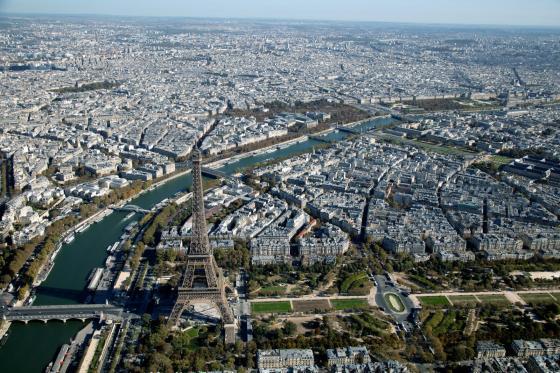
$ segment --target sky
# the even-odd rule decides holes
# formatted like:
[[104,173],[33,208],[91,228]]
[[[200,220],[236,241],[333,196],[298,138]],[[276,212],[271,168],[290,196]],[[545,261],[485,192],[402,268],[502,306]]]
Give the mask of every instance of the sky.
[[560,26],[560,0],[195,0],[12,0],[0,0],[0,14],[19,13],[62,14],[86,14],[140,16],[172,16],[234,18],[256,18],[367,21],[422,23],[474,24],[481,25],[513,25]]

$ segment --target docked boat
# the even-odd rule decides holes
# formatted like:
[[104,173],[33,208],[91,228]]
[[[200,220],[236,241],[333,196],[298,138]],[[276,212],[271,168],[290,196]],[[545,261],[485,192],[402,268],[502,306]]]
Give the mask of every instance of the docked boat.
[[51,261],[55,261],[54,260],[60,251],[61,247],[61,245],[59,244],[56,249],[52,254],[50,258]]
[[26,301],[25,305],[28,306],[32,305],[36,298],[36,295],[34,294]]
[[114,244],[108,246],[107,249],[107,253],[114,253],[116,250],[119,244],[119,242],[115,242]]
[[1,347],[7,342],[9,335],[9,331],[7,331],[2,337],[0,340],[0,347]]
[[95,268],[92,273],[90,277],[89,282],[87,288],[90,291],[95,291],[101,279],[103,272],[103,268]]
[[127,225],[124,229],[124,230],[126,233],[130,233],[134,227],[139,223],[135,222],[131,222],[131,223]]
[[90,227],[90,224],[86,224],[80,227],[81,228],[76,229],[76,232],[81,233],[82,233]]
[[75,238],[75,236],[72,232],[70,235],[65,238],[64,242],[67,244],[69,244],[73,242]]

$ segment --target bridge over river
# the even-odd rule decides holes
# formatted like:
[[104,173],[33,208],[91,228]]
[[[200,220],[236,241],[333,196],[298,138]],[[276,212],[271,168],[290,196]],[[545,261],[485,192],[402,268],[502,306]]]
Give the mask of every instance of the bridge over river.
[[126,318],[137,318],[138,316],[134,314],[126,312],[121,308],[110,304],[78,304],[74,305],[60,305],[15,307],[2,311],[2,319],[8,321],[20,321],[27,324],[30,321],[42,321],[46,323],[51,320],[57,320],[66,321],[72,319],[82,320],[102,318],[106,319],[119,320]]

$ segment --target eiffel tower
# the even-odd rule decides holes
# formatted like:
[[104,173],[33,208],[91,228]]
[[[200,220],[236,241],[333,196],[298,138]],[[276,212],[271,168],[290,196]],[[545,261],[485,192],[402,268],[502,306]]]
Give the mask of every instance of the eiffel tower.
[[190,305],[197,303],[214,303],[219,309],[225,329],[225,343],[235,343],[236,326],[234,318],[225,296],[225,289],[222,272],[215,261],[209,241],[205,216],[201,171],[201,158],[199,150],[195,148],[192,155],[192,174],[193,182],[192,209],[193,217],[191,242],[186,261],[186,267],[178,292],[177,299],[168,320],[168,325],[172,327],[177,325],[184,310]]

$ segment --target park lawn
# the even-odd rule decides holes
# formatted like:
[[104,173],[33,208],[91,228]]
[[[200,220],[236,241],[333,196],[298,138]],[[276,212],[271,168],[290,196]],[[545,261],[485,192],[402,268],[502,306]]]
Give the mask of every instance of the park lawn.
[[455,295],[451,296],[448,296],[449,300],[455,305],[461,305],[474,304],[478,303],[478,301],[474,296],[470,295]]
[[367,287],[369,281],[365,272],[361,272],[352,275],[346,278],[342,283],[340,287],[341,293],[347,293],[352,290],[363,287]]
[[450,304],[448,300],[445,296],[419,296],[418,298],[422,305],[427,306],[449,306]]
[[278,292],[284,291],[284,292],[286,291],[286,287],[283,286],[273,285],[271,286],[262,287],[260,290],[265,291],[280,291]]
[[269,294],[274,293],[279,295],[287,293],[286,292],[286,287],[282,286],[272,285],[271,286],[261,287],[263,288],[259,289],[259,293]]
[[438,326],[442,321],[444,317],[444,314],[442,310],[437,310],[429,316],[427,320],[424,322],[423,327],[425,329],[430,328],[432,329]]
[[350,327],[354,332],[358,332],[363,336],[377,336],[381,337],[387,334],[388,327],[389,325],[386,321],[382,320],[367,312],[363,312],[361,313],[356,313],[352,314],[347,318],[350,322]]
[[556,300],[560,302],[560,293],[550,293]]
[[433,282],[426,278],[421,276],[415,275],[410,275],[408,276],[409,280],[410,280],[421,285],[421,286],[425,287],[429,289],[436,289],[436,285]]
[[366,299],[352,298],[350,299],[333,299],[330,301],[333,308],[336,310],[357,309],[366,308],[369,306]]
[[548,293],[520,293],[519,295],[525,302],[530,303],[546,303],[546,304],[559,302],[558,301],[558,300],[550,294]]
[[189,338],[193,338],[198,337],[199,333],[199,328],[197,327],[193,327],[185,332],[186,334]]
[[448,334],[449,332],[462,330],[464,327],[464,322],[461,316],[461,311],[452,310],[446,311],[441,310],[437,310],[431,314],[428,319],[424,322],[423,326],[424,330],[430,329],[434,335]]
[[492,160],[490,161],[499,167],[500,166],[506,165],[512,162],[515,159],[509,157],[497,155],[492,155],[490,159]]
[[296,300],[292,301],[293,307],[294,312],[316,312],[314,311],[323,312],[329,310],[331,307],[329,301],[326,299],[318,299],[314,300]]
[[200,331],[200,327],[193,327],[183,332],[184,336],[188,339],[187,346],[190,351],[194,351],[200,348],[200,342],[199,337]]
[[490,294],[486,295],[477,295],[477,298],[481,301],[479,302],[485,303],[503,306],[508,305],[512,304],[511,303],[504,295],[500,294]]
[[447,333],[452,329],[456,329],[456,317],[457,315],[455,311],[450,311],[446,313],[444,317],[441,321],[433,330],[434,335],[446,334]]
[[404,139],[394,135],[386,133],[383,133],[377,136],[390,142],[395,143],[399,145],[413,145],[426,150],[445,155],[458,155],[463,156],[469,154],[476,154],[466,149],[457,147],[443,145],[439,145],[422,141],[415,139]]
[[279,301],[277,302],[255,302],[251,303],[251,308],[253,313],[287,313],[292,311],[291,305],[289,301]]

